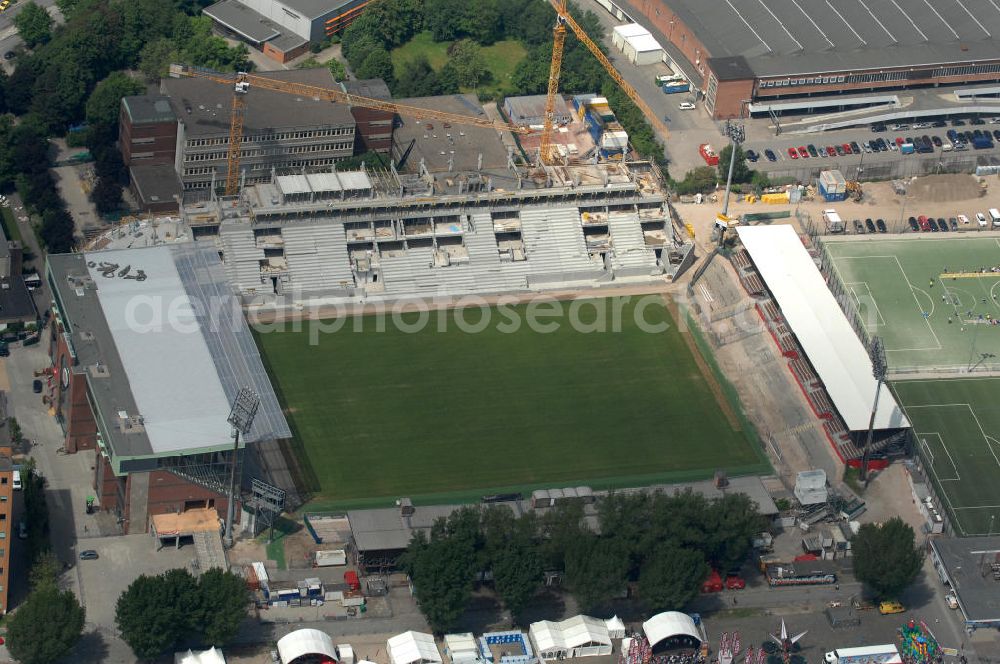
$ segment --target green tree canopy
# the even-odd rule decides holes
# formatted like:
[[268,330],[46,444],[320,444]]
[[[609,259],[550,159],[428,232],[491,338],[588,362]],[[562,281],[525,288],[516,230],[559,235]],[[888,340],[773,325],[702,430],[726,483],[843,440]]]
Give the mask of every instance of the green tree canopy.
[[340,82],[346,80],[347,78],[346,70],[344,64],[335,58],[328,61],[327,66],[335,82]]
[[91,192],[90,197],[94,204],[99,214],[107,214],[120,209],[123,203],[122,186],[118,182],[111,178],[105,177],[99,177],[96,184]]
[[418,603],[431,628],[437,633],[442,633],[453,627],[463,613],[470,594],[475,571],[476,551],[466,537],[450,537],[441,531],[429,539],[422,532],[418,532],[412,541],[405,557],[405,566],[412,579]]
[[448,50],[449,58],[441,73],[441,79],[454,81],[458,86],[474,88],[480,84],[488,81],[490,77],[490,71],[480,45],[470,39],[462,39],[451,45]]
[[172,649],[183,639],[189,636],[196,628],[195,620],[198,615],[199,597],[197,580],[185,569],[174,569],[157,576],[142,575],[132,582],[117,600],[116,609],[116,623],[122,636],[139,659],[152,659]]
[[81,637],[85,621],[85,611],[71,591],[61,591],[52,583],[45,583],[30,593],[28,597],[9,620],[6,645],[12,657],[23,664],[49,664],[66,656]]
[[122,97],[141,94],[146,87],[141,83],[121,72],[113,72],[97,84],[91,93],[86,103],[86,119],[89,124],[103,124],[117,127]]
[[657,548],[649,557],[644,564],[639,577],[639,595],[644,605],[652,613],[668,610],[681,610],[698,595],[701,584],[709,573],[709,567],[700,551],[667,545]]
[[426,56],[420,55],[403,63],[393,91],[394,95],[401,97],[408,97],[431,96],[457,92],[457,85],[447,86],[440,75],[433,70]]
[[358,78],[363,79],[380,78],[388,84],[392,84],[394,78],[392,61],[389,52],[383,48],[377,48],[370,51],[355,71]]
[[51,31],[53,20],[46,10],[30,0],[14,17],[13,22],[19,34],[29,48],[32,48],[39,44],[47,42],[51,37]]
[[879,525],[871,523],[863,524],[851,541],[854,572],[856,577],[871,588],[880,599],[895,599],[907,587],[911,584],[919,573],[922,565],[922,553],[915,545],[915,537],[913,529],[897,516]]
[[598,609],[625,590],[629,564],[626,547],[618,539],[602,538],[589,534],[580,539],[566,554],[566,580],[581,608],[588,612]]
[[[733,167],[733,183],[747,183],[752,179],[754,171],[750,168],[746,160],[746,156],[741,146],[736,146],[736,160]],[[733,146],[730,144],[724,147],[719,153],[718,174],[719,181],[723,183],[727,180],[730,159],[733,152]]]
[[247,617],[251,602],[251,598],[244,579],[230,572],[216,568],[212,568],[203,573],[198,581],[199,603],[199,616],[198,625],[205,645],[220,646],[226,645],[236,634],[241,624]]

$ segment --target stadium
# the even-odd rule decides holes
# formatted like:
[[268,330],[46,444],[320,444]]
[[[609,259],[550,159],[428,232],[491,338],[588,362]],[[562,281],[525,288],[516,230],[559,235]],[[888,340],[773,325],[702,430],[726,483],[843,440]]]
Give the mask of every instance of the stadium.
[[[688,63],[684,69],[699,74],[708,110],[715,119],[742,117],[748,113],[760,116],[860,108],[880,102],[876,93],[946,86],[981,86],[975,96],[995,97],[998,89],[987,85],[1000,82],[1000,60],[993,39],[1000,34],[1000,8],[988,0],[953,0],[938,8],[922,0],[899,0],[890,4],[865,1],[838,4],[814,0],[735,0],[723,2],[699,2],[695,0],[597,0],[620,19],[637,21],[650,30],[671,55]],[[963,101],[970,109],[981,102],[970,96]],[[947,113],[973,112],[949,104]]]

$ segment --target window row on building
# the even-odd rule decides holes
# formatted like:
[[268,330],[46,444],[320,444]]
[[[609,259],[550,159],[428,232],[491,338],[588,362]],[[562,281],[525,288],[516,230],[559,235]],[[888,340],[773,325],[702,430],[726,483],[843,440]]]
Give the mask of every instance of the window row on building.
[[[278,156],[289,154],[297,154],[317,152],[352,150],[354,142],[340,142],[336,143],[315,144],[274,149],[241,149],[241,159]],[[204,153],[187,153],[184,157],[184,162],[216,161],[226,160],[227,152],[206,152]]]
[[[252,135],[245,135],[242,140],[243,144],[255,142],[267,142],[340,136],[354,136],[354,127],[339,127],[313,130]],[[229,145],[229,136],[224,137],[189,139],[185,142],[187,147],[201,147],[225,145]]]
[[[246,185],[262,182],[270,182],[271,178],[269,170],[273,167],[282,169],[313,168],[332,165],[347,158],[347,156],[336,158],[325,158],[309,160],[297,160],[289,161],[278,164],[265,164],[261,163],[244,166],[245,171],[269,171],[262,175],[247,175],[245,181]],[[224,171],[211,167],[197,167],[184,170],[184,177],[203,175],[209,175],[215,172],[221,177]],[[184,189],[200,189],[209,188],[211,184],[210,180],[204,181],[184,182]]]
[[946,77],[965,76],[988,73],[1000,73],[1000,63],[942,67],[931,70],[922,70],[910,71],[904,70],[837,75],[830,75],[779,79],[781,80],[761,80],[759,86],[765,88],[831,84],[846,83],[850,84],[901,81],[905,80]]

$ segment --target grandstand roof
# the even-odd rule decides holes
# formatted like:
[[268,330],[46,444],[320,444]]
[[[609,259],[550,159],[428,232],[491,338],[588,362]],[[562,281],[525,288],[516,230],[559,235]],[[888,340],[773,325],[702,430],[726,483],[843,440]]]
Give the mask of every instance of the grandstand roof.
[[[876,386],[869,355],[827,286],[826,282],[792,226],[737,227],[737,233],[781,309],[782,313],[823,383],[831,399],[850,430],[857,431],[868,428]],[[875,423],[875,429],[908,428],[909,423],[887,386],[882,385]]]
[[78,362],[72,371],[85,375],[93,405],[104,439],[117,457],[172,455],[231,448],[231,428],[226,420],[238,389],[248,385],[262,397],[259,412],[244,443],[291,436],[241,310],[227,282],[216,250],[187,243],[153,247],[56,255],[48,258],[48,268],[68,340]]

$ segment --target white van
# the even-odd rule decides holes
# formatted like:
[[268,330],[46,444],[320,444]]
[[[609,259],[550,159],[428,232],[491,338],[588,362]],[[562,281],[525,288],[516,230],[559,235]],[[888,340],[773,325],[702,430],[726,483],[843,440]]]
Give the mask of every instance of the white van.
[[14,470],[12,474],[12,490],[21,490],[22,488],[21,476],[19,470]]
[[988,223],[986,215],[981,212],[977,212],[976,215],[977,222],[979,227],[983,228],[987,227]]
[[1000,226],[1000,210],[995,208],[991,208],[988,212],[990,218],[994,227]]

